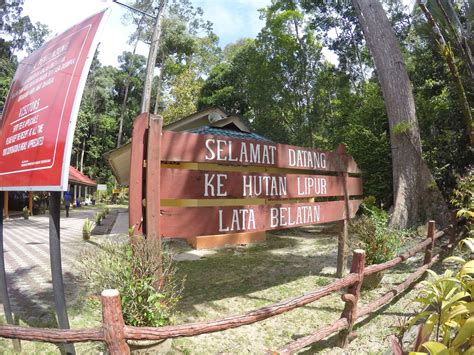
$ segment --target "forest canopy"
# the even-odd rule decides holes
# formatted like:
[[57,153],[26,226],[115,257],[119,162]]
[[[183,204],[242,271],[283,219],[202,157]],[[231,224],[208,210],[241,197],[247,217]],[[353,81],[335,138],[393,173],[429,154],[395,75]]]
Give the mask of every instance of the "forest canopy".
[[[245,118],[253,131],[276,142],[333,150],[342,142],[363,171],[364,195],[375,197],[378,204],[388,208],[393,204],[392,157],[389,122],[384,98],[376,69],[353,4],[347,1],[274,0],[259,12],[265,24],[255,38],[243,38],[222,48],[210,22],[205,20],[203,11],[189,0],[170,0],[166,6],[156,62],[159,74],[154,79],[151,110],[162,115],[167,124],[206,107],[219,106],[230,114],[237,114]],[[421,143],[421,154],[443,196],[449,197],[458,177],[466,174],[472,159],[471,133],[474,95],[473,39],[474,7],[469,1],[430,0],[423,4],[417,1],[410,9],[398,1],[383,0],[382,5],[400,45],[413,93]],[[131,140],[132,119],[139,114],[147,59],[134,51],[120,54],[118,67],[103,65],[96,54],[89,75],[81,105],[75,135],[71,164],[101,183],[114,184],[114,179],[103,158],[103,154]],[[10,82],[18,62],[17,56],[20,51],[32,51],[43,43],[49,32],[47,27],[22,15],[23,0],[3,1],[0,48],[0,106],[4,105]],[[133,47],[139,42],[150,43],[153,21],[132,11],[125,20],[137,27],[129,39]],[[146,12],[157,11],[159,0],[135,0],[127,3]],[[402,125],[391,127],[392,133],[403,134],[410,128]]]

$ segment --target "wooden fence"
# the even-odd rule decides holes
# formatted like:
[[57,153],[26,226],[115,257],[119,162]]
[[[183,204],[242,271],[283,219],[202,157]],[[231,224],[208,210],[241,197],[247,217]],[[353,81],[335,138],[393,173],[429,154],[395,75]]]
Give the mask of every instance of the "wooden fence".
[[[124,325],[119,294],[116,290],[105,290],[101,295],[102,305],[103,324],[101,328],[79,329],[59,329],[33,328],[5,325],[0,327],[0,337],[34,341],[57,343],[66,343],[96,341],[102,341],[106,343],[110,354],[127,354],[130,350],[125,340],[160,340],[181,337],[188,337],[206,333],[221,331],[255,323],[306,305],[340,290],[348,288],[347,292],[342,295],[345,306],[340,318],[332,324],[322,328],[307,336],[287,344],[276,352],[282,354],[292,354],[303,348],[315,343],[332,334],[340,332],[340,346],[345,347],[353,336],[352,329],[357,320],[373,312],[390,301],[405,290],[439,259],[439,255],[433,256],[434,243],[437,239],[449,234],[450,238],[447,247],[453,248],[455,240],[455,234],[454,226],[450,226],[447,231],[440,231],[435,234],[435,221],[429,221],[428,226],[427,238],[411,250],[404,253],[391,260],[384,263],[365,267],[365,251],[356,249],[353,253],[351,270],[347,276],[328,285],[317,289],[302,296],[292,298],[240,315],[228,317],[213,321],[192,323],[173,326],[157,327],[136,327]],[[362,307],[357,306],[364,277],[391,268],[424,251],[423,265],[414,272],[403,282],[385,294],[380,298]]]

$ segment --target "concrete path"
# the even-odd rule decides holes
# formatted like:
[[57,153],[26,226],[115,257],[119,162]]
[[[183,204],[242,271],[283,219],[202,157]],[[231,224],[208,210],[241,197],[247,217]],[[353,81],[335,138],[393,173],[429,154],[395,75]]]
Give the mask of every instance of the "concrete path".
[[[27,322],[30,317],[38,322],[38,318],[43,319],[45,323],[50,322],[52,316],[54,320],[54,304],[51,279],[51,273],[49,251],[49,216],[45,215],[33,216],[28,220],[20,218],[4,221],[4,253],[7,277],[8,289],[13,312]],[[61,212],[60,228],[61,232],[61,246],[63,275],[65,287],[66,299],[74,298],[77,289],[74,279],[74,261],[87,244],[82,237],[82,226],[85,218],[93,219],[98,209],[73,209],[69,218],[65,218],[64,211]],[[108,219],[112,221],[113,217],[109,215]]]
[[112,228],[110,231],[110,235],[115,235],[119,234],[121,235],[123,234],[128,235],[129,222],[128,219],[128,209],[123,208],[119,208],[118,210],[117,208],[117,216]]

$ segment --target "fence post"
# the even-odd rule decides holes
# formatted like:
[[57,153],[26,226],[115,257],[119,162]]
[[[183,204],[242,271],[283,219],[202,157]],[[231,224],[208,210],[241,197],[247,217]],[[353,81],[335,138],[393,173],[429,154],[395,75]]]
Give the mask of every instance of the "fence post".
[[118,291],[114,289],[110,289],[108,290],[104,290],[101,295],[102,308],[103,328],[104,336],[108,349],[110,355],[130,354],[130,350],[125,338],[125,326],[123,318],[120,300],[120,296]]
[[348,288],[348,292],[342,296],[342,300],[346,303],[341,317],[347,319],[348,323],[348,328],[340,332],[340,347],[346,347],[352,335],[352,329],[357,317],[357,304],[360,296],[362,283],[364,278],[365,260],[365,251],[357,248],[353,253],[351,269],[350,273],[354,273],[358,274],[359,278],[357,282]]
[[433,251],[434,245],[434,238],[435,232],[434,234],[435,228],[435,221],[431,220],[428,223],[427,239],[431,239],[431,243],[426,247],[424,259],[423,264],[425,265],[431,262],[432,258]]

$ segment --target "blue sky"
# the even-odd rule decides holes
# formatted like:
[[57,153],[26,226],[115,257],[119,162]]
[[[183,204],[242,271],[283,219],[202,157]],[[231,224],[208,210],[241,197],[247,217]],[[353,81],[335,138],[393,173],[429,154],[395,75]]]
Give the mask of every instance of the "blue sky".
[[[113,3],[109,0],[25,0],[24,9],[24,14],[29,15],[33,22],[38,21],[48,25],[54,34],[60,33],[82,20],[106,7],[110,7],[112,10],[101,37],[100,54],[100,59],[103,64],[110,65],[117,65],[117,57],[125,50],[132,50],[127,43],[129,34],[133,31],[133,27],[123,26],[122,17],[126,10],[119,5]],[[214,23],[214,32],[219,36],[222,47],[243,37],[255,37],[264,24],[259,18],[258,9],[270,4],[271,0],[192,0],[193,4],[200,7],[204,10],[204,17]],[[138,48],[139,53],[147,55],[148,49],[145,44]]]
[[263,8],[272,2],[269,0],[214,0],[196,0],[192,2],[197,6],[201,7],[204,11],[204,17],[214,23],[214,31],[219,37],[221,46],[234,42],[243,37],[254,38],[264,25],[263,21],[259,19],[259,14],[258,9]]

